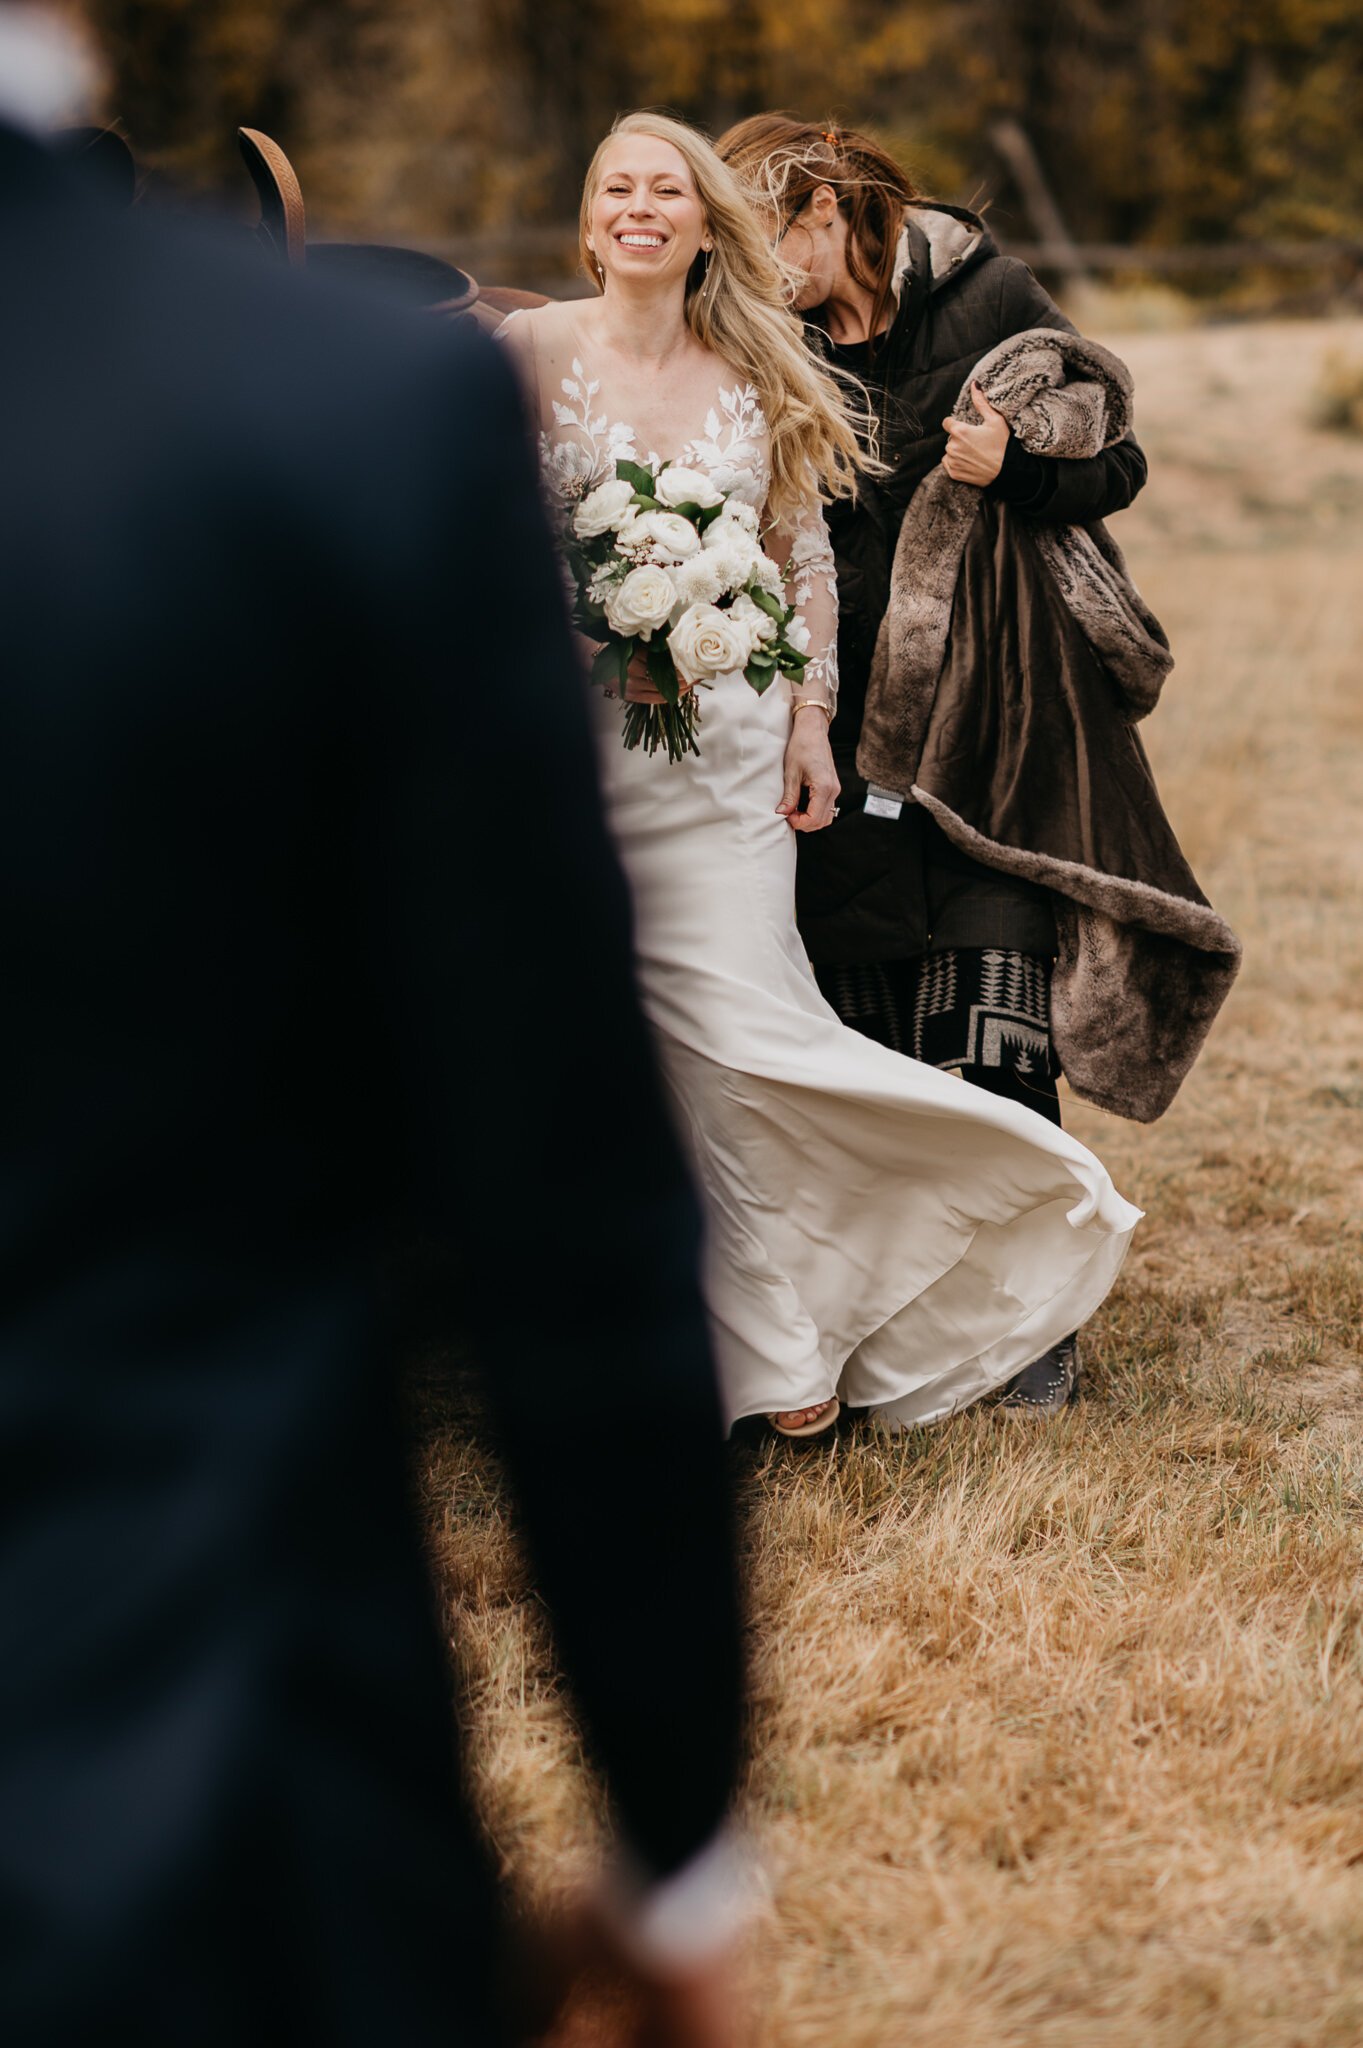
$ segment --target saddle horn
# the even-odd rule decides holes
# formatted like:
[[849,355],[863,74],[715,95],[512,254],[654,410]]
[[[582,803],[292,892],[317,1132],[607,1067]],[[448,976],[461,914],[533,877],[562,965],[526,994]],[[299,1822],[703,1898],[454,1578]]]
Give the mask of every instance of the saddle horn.
[[284,150],[264,132],[244,127],[237,130],[240,149],[260,201],[258,236],[286,264],[352,282],[412,308],[447,318],[472,315],[483,326],[494,329],[514,306],[546,304],[542,295],[502,287],[483,292],[471,275],[443,259],[419,250],[385,244],[307,243],[305,205],[300,182]]
[[238,131],[239,147],[260,201],[259,235],[292,268],[303,268],[307,260],[305,208],[300,183],[285,152],[266,133],[242,126]]

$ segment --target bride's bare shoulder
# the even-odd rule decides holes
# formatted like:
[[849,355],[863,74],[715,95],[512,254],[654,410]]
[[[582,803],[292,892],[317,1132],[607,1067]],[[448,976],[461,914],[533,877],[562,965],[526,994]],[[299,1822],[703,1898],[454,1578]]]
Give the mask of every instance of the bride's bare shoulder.
[[567,302],[552,302],[525,309],[511,316],[499,330],[499,338],[504,338],[510,346],[525,350],[533,348],[548,354],[559,354],[564,347],[576,346],[576,337],[589,322],[583,318],[582,310]]

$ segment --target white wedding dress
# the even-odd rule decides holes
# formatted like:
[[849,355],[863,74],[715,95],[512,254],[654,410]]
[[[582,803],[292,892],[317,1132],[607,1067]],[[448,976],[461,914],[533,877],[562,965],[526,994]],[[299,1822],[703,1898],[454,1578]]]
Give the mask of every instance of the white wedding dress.
[[[844,1026],[820,996],[793,917],[797,835],[777,812],[792,714],[789,687],[779,680],[760,698],[738,673],[703,694],[698,755],[675,763],[621,746],[622,703],[591,691],[609,818],[633,890],[640,989],[704,1201],[707,1226],[705,1285],[729,1418],[812,1406],[834,1394],[897,1425],[942,1419],[1004,1382],[1084,1322],[1110,1290],[1139,1217],[1084,1146],[1034,1113],[885,1048]],[[594,413],[600,387],[576,360],[541,441],[546,480],[563,509],[614,472],[618,456],[649,460],[628,424]],[[761,508],[768,492],[768,434],[755,391],[719,391],[700,435],[669,454]],[[813,636],[808,680],[836,687],[836,579],[825,523],[817,505],[787,533],[793,592]]]

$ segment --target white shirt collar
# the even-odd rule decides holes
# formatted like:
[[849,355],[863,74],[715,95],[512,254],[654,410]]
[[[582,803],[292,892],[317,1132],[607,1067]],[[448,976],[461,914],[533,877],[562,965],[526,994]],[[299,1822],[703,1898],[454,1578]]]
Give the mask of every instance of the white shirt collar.
[[44,9],[32,6],[0,4],[0,119],[35,132],[81,119],[98,84],[98,69],[92,53],[73,30]]

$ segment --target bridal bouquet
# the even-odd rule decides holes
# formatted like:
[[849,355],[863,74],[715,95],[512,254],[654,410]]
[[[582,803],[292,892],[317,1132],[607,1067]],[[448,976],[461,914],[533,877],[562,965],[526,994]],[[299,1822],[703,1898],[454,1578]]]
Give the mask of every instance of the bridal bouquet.
[[568,519],[564,545],[575,597],[575,623],[584,634],[603,643],[593,665],[592,681],[623,696],[628,668],[640,653],[662,704],[627,703],[623,723],[624,746],[654,753],[663,746],[674,763],[697,752],[697,689],[738,671],[760,695],[780,673],[796,678],[808,662],[809,629],[785,599],[782,571],[761,547],[757,512],[739,496],[723,493],[703,472],[676,463],[650,467],[620,458],[615,477],[590,490]]

